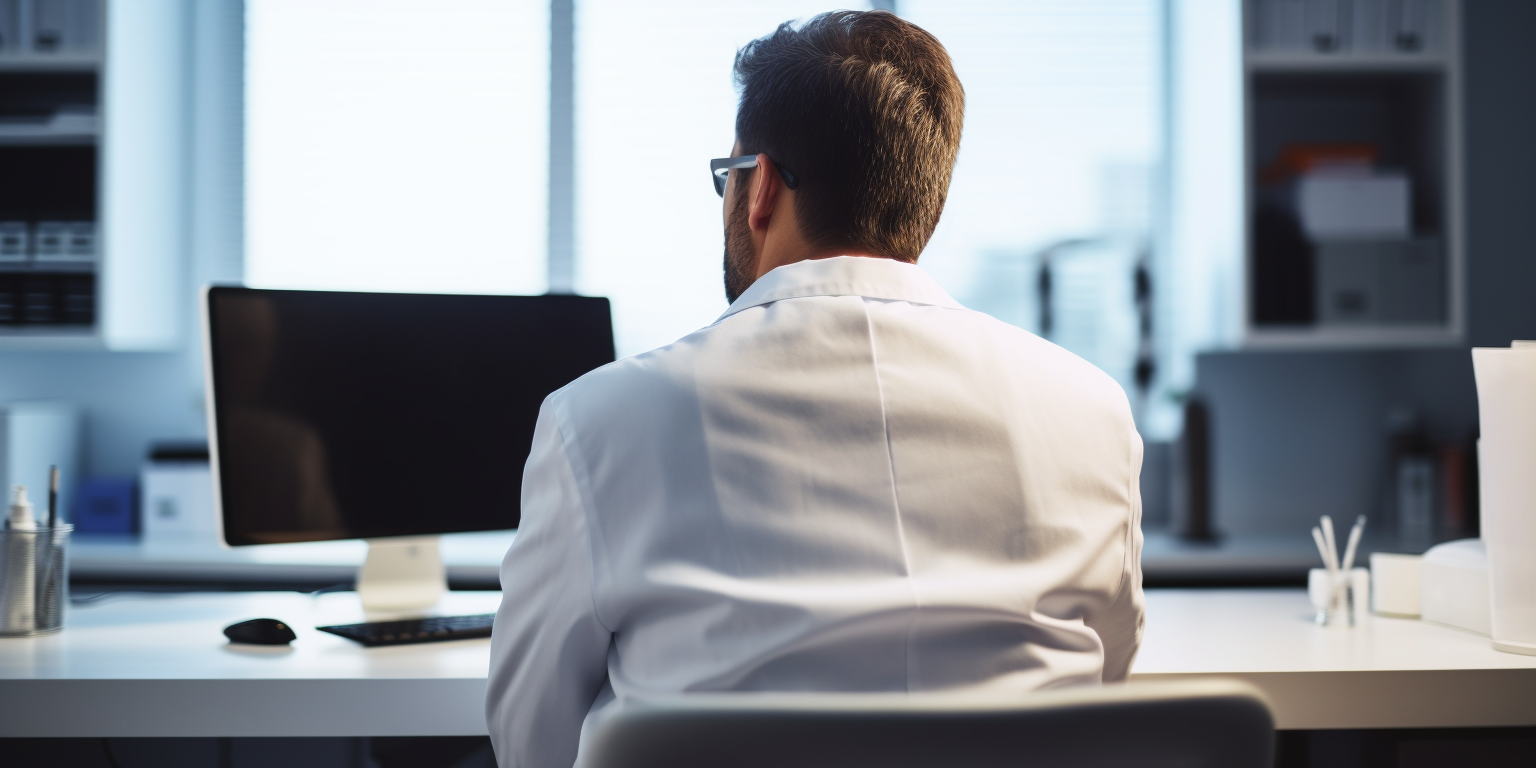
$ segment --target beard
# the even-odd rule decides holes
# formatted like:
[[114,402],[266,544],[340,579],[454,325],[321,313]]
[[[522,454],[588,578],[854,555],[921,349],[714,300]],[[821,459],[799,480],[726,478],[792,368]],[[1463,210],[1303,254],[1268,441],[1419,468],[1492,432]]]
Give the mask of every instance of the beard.
[[725,293],[729,303],[734,303],[756,280],[756,255],[747,221],[748,195],[742,188],[737,194],[726,221],[723,265]]

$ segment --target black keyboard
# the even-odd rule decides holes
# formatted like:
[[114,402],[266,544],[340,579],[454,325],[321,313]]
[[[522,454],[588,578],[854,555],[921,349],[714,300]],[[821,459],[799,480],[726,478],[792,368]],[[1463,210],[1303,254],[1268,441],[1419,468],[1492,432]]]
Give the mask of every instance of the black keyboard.
[[480,614],[461,616],[445,616],[395,621],[375,622],[316,627],[316,629],[353,640],[365,646],[372,647],[488,637],[492,635],[492,626],[495,614]]

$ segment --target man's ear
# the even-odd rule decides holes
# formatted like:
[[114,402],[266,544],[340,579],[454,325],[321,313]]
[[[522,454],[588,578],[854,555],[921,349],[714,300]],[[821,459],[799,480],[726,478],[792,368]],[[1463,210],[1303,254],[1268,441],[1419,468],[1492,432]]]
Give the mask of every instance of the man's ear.
[[765,154],[757,154],[758,164],[749,189],[748,224],[751,231],[757,234],[765,231],[771,222],[777,198],[780,193],[782,182],[773,161]]

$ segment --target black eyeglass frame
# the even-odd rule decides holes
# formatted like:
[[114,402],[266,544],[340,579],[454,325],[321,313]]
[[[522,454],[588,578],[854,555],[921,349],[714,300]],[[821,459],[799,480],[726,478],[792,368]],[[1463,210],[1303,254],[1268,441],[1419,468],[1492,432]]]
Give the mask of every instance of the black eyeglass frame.
[[[757,155],[746,155],[737,157],[713,159],[710,162],[711,174],[715,189],[718,195],[723,198],[729,170],[738,169],[754,168],[758,166]],[[785,184],[789,189],[794,190],[798,188],[798,179],[794,174],[775,160],[774,166],[778,171]]]

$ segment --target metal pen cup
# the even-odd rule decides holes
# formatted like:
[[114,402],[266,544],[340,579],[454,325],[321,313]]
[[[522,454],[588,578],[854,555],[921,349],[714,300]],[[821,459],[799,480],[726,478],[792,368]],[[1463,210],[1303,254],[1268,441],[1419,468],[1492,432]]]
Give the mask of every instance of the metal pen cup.
[[68,543],[72,525],[55,525],[34,530],[0,529],[0,637],[32,636],[57,632],[62,628],[68,591]]

